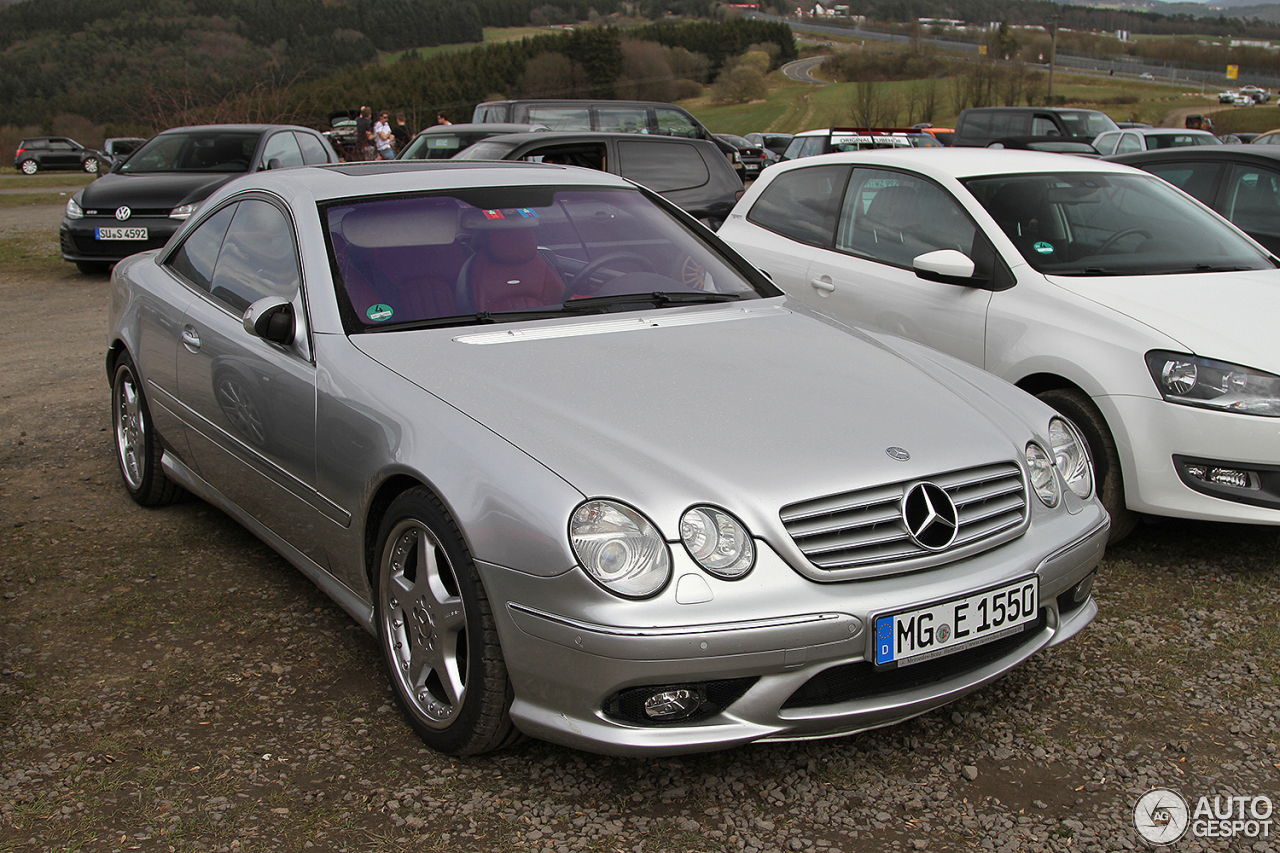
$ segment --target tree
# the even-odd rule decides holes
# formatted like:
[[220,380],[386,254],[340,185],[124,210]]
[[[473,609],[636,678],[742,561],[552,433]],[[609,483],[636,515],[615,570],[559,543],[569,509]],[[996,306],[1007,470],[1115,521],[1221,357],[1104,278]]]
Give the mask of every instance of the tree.
[[712,98],[718,103],[743,103],[763,99],[767,96],[767,88],[763,74],[754,68],[747,66],[740,66],[722,72],[712,86]]
[[550,97],[569,98],[584,97],[591,87],[583,67],[559,52],[547,52],[530,59],[516,83],[514,95],[521,97]]

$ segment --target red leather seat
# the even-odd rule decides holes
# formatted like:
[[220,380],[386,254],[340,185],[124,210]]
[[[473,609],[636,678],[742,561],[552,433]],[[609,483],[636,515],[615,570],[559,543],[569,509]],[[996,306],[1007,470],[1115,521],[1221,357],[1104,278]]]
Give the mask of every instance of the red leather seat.
[[491,312],[516,311],[557,304],[563,300],[565,285],[556,271],[538,252],[536,228],[531,227],[488,228],[478,234],[477,253],[464,271],[466,288],[474,302],[475,310]]

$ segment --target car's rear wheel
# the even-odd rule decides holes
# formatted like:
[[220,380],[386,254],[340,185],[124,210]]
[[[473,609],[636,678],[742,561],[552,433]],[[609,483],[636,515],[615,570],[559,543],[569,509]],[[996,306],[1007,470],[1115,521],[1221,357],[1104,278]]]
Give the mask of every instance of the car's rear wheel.
[[18,168],[24,173],[28,175],[35,174],[38,170],[38,164],[32,159],[22,160]]
[[161,466],[162,443],[154,428],[136,368],[127,353],[123,353],[116,359],[112,385],[112,411],[117,460],[125,487],[133,500],[143,506],[157,506],[174,502],[184,494],[184,490],[166,476]]
[[1039,398],[1074,424],[1087,440],[1092,461],[1097,494],[1112,519],[1108,542],[1118,542],[1132,531],[1138,520],[1138,514],[1126,508],[1124,498],[1124,486],[1119,457],[1115,442],[1103,416],[1087,395],[1075,389],[1054,389],[1038,394]]
[[100,163],[98,159],[94,157],[90,157],[85,160],[83,164],[83,168],[86,173],[97,174],[100,168]]
[[393,501],[380,527],[375,599],[378,638],[397,700],[425,744],[441,752],[457,755],[479,754],[506,746],[521,737],[508,715],[513,695],[488,598],[461,535],[437,498],[425,489],[415,487]]

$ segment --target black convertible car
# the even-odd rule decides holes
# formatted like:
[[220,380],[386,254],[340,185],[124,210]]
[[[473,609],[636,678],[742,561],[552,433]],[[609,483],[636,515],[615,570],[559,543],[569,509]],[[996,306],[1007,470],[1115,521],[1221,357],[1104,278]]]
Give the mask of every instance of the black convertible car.
[[70,198],[60,225],[61,255],[85,273],[104,273],[114,262],[138,252],[161,247],[212,192],[233,179],[250,171],[337,162],[335,151],[317,131],[301,127],[282,125],[216,125],[172,129],[154,136],[127,159]]

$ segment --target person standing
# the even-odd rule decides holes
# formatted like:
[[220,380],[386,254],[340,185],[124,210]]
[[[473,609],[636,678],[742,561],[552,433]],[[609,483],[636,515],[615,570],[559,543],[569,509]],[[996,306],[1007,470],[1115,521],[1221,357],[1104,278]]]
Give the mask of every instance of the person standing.
[[374,158],[374,143],[371,116],[371,109],[367,106],[361,106],[356,122],[356,159],[360,161],[370,160]]
[[393,138],[391,128],[388,122],[389,114],[385,110],[380,112],[377,122],[373,126],[374,142],[378,158],[385,160],[395,159],[395,152],[392,145]]
[[439,111],[436,116],[437,124],[442,125],[451,125],[452,123],[449,119],[447,115],[444,111]]
[[397,153],[404,150],[412,139],[412,131],[407,127],[405,114],[399,111],[396,115],[396,123],[392,128],[392,132],[394,139],[394,147]]

